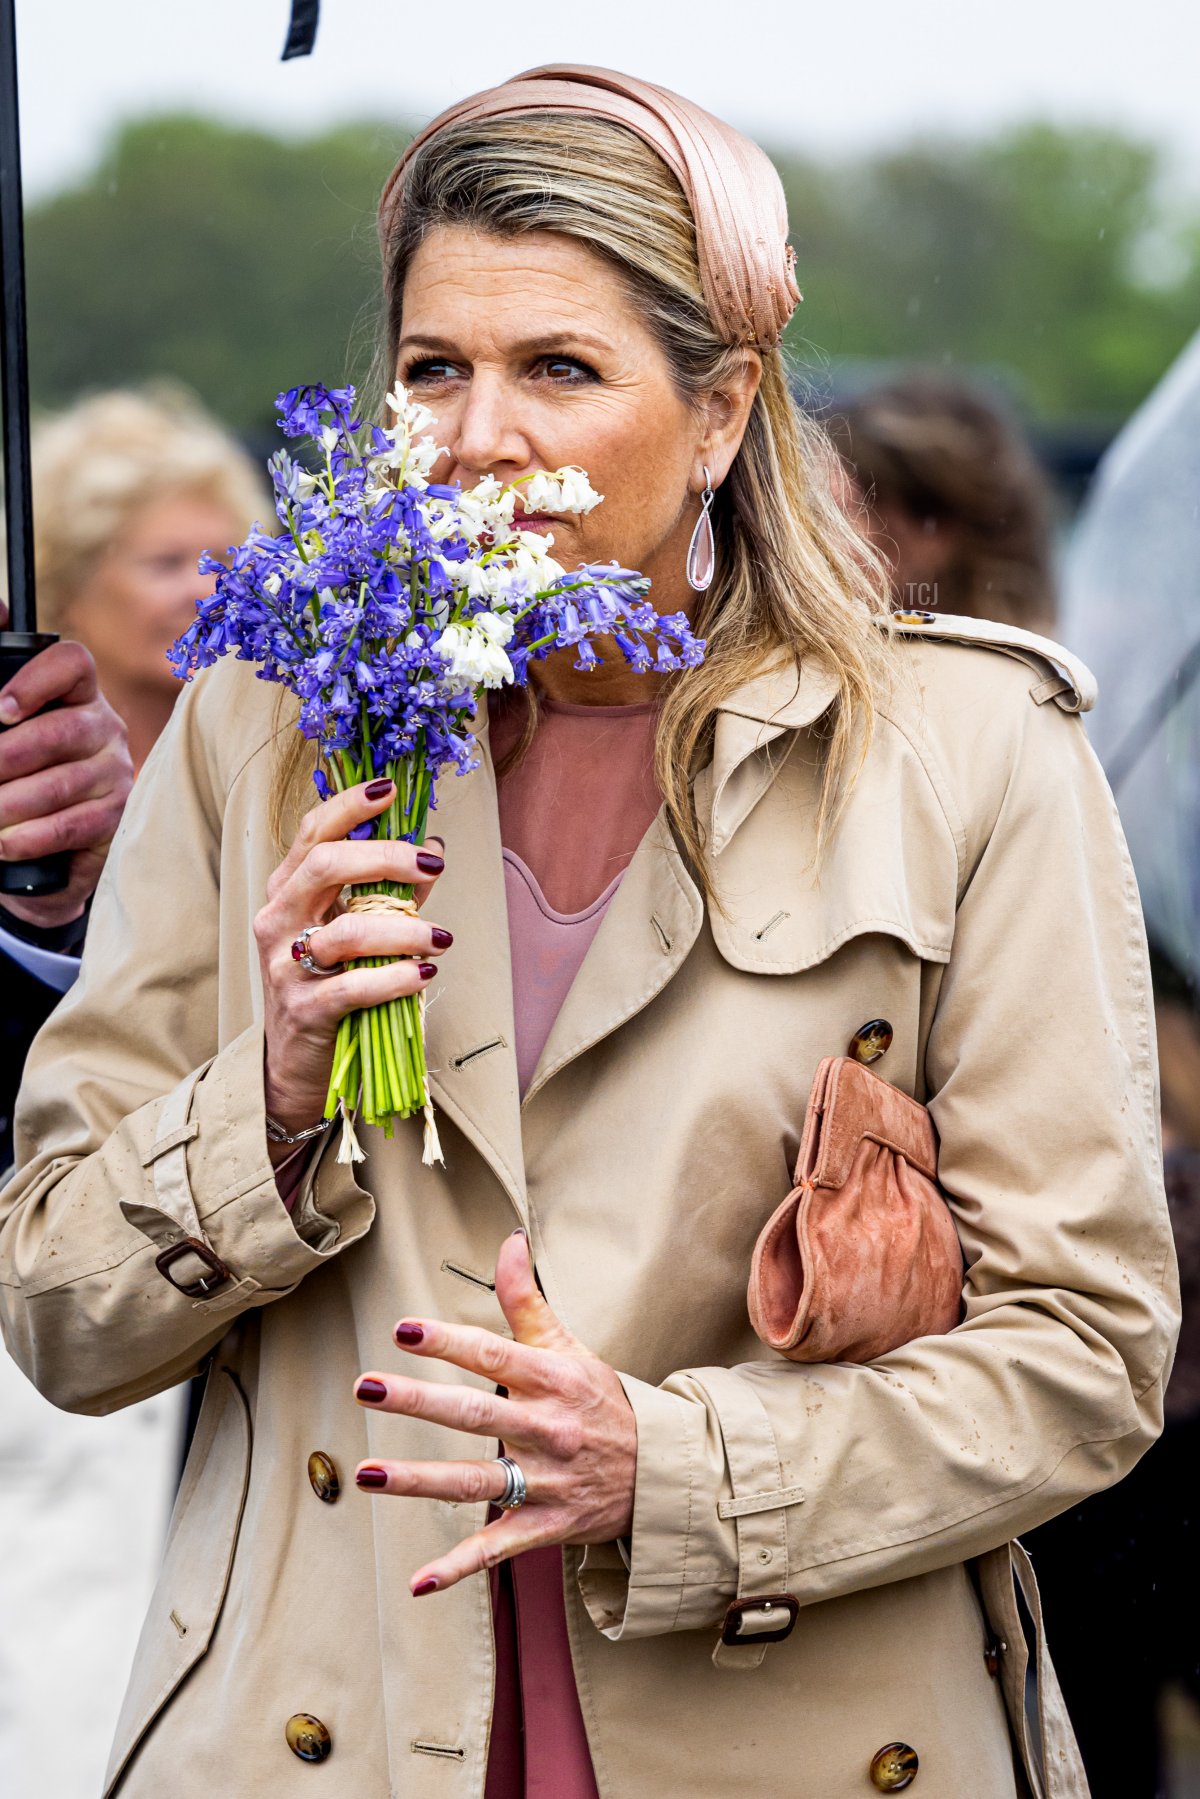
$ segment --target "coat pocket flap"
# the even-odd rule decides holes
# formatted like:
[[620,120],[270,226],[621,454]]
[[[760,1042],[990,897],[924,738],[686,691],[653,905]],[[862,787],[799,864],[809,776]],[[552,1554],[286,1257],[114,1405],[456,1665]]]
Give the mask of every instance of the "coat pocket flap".
[[249,1476],[251,1437],[248,1404],[234,1376],[226,1369],[213,1370],[184,1479],[173,1514],[163,1566],[142,1631],[107,1770],[103,1799],[114,1796],[144,1734],[210,1644],[228,1585]]

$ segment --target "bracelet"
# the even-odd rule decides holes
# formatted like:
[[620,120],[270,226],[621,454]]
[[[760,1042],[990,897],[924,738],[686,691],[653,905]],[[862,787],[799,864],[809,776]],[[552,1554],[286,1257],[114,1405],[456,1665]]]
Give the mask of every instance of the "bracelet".
[[265,1120],[266,1134],[271,1141],[286,1145],[295,1145],[309,1140],[325,1133],[333,1122],[333,1119],[323,1119],[318,1123],[294,1133],[289,1133],[275,1120],[268,1113]]

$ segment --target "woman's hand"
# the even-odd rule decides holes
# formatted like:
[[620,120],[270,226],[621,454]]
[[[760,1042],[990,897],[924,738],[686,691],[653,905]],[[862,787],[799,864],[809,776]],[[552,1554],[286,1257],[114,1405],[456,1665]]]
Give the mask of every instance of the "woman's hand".
[[[506,1390],[506,1397],[475,1387],[372,1373],[359,1378],[354,1397],[374,1409],[425,1419],[462,1432],[499,1438],[526,1478],[527,1501],[461,1542],[451,1553],[417,1570],[409,1584],[416,1596],[453,1586],[461,1579],[538,1545],[600,1543],[626,1536],[631,1531],[637,1452],[636,1419],[616,1372],[589,1351],[560,1324],[536,1287],[525,1233],[519,1230],[503,1244],[496,1267],[496,1293],[516,1341],[486,1330],[408,1318],[396,1326],[396,1342],[412,1354],[442,1360],[482,1376]],[[355,1479],[361,1487],[384,1494],[462,1502],[499,1499],[506,1479],[497,1461],[402,1462],[373,1460],[359,1465]]]
[[[299,1130],[318,1121],[324,1111],[338,1024],[347,1013],[424,989],[437,971],[431,960],[451,945],[451,934],[420,919],[396,913],[350,913],[338,909],[344,886],[386,880],[414,884],[416,904],[424,903],[445,863],[435,848],[379,840],[345,841],[349,831],[382,812],[393,796],[393,782],[377,780],[326,800],[305,815],[289,852],[267,883],[267,901],[254,920],[264,993],[266,1111],[288,1130]],[[292,945],[306,927],[314,927],[308,950],[317,966],[330,967],[362,957],[404,957],[383,967],[351,969],[328,978],[306,972],[292,954]],[[287,1153],[286,1146],[271,1145],[275,1160]]]

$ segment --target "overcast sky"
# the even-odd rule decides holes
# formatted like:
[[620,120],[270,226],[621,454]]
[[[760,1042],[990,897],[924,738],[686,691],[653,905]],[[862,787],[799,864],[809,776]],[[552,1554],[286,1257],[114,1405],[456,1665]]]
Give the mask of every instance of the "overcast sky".
[[590,0],[551,0],[504,9],[490,0],[324,0],[316,53],[308,61],[278,62],[290,6],[283,0],[17,0],[26,186],[35,198],[85,166],[112,125],[124,117],[180,106],[300,132],[362,113],[399,121],[427,118],[452,99],[539,63],[559,59],[605,63],[672,85],[772,143],[838,151],[896,141],[916,131],[974,131],[1032,115],[1115,123],[1173,147],[1182,180],[1200,189],[1200,7],[1187,0],[880,0]]

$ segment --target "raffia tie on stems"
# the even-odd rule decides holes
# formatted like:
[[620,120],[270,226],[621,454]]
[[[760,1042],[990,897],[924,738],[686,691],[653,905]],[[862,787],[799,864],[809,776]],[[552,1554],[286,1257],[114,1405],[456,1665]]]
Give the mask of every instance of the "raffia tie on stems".
[[[353,893],[347,903],[347,912],[361,914],[378,914],[395,913],[415,917],[419,915],[419,909],[414,900],[383,892]],[[422,1163],[427,1166],[444,1162],[428,1082],[427,1066],[423,1078],[423,1112],[424,1126]],[[366,1159],[354,1129],[354,1116],[342,1099],[339,1103],[342,1120],[342,1138],[337,1157],[338,1163],[349,1164]],[[416,996],[421,1037],[424,1042],[425,1018],[427,1001],[425,991],[421,989]]]

